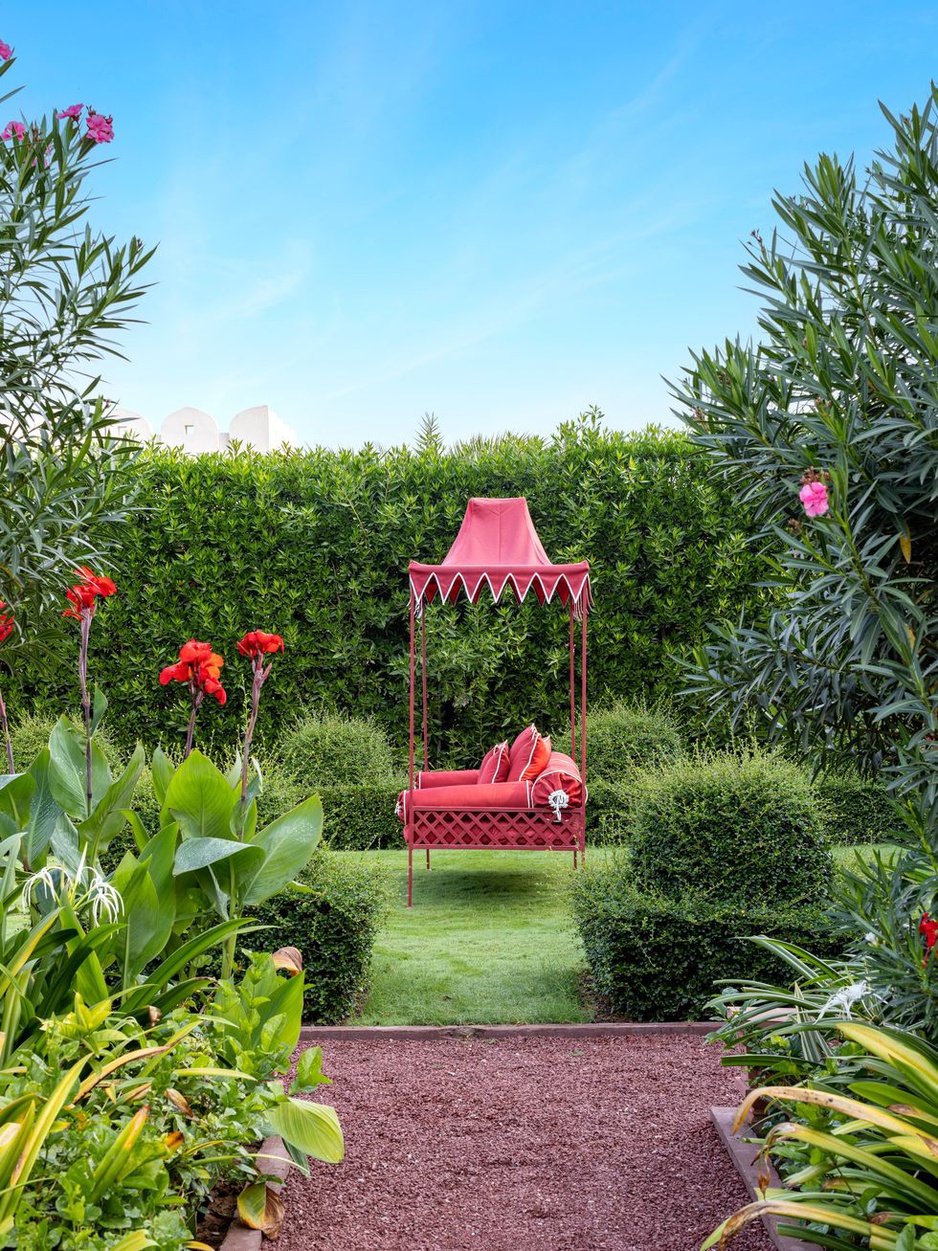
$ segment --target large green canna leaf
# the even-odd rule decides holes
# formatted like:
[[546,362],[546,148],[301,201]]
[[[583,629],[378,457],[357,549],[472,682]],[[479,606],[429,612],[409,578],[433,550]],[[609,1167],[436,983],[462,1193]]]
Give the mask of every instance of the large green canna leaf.
[[94,861],[126,823],[125,809],[130,806],[135,788],[145,761],[144,748],[138,744],[123,773],[107,790],[95,806],[90,816],[78,825],[79,834],[91,848],[91,857]]
[[[63,716],[53,729],[49,744],[50,759],[49,782],[53,798],[71,817],[83,820],[88,816],[86,793],[86,760],[84,735],[69,724]],[[92,741],[92,807],[99,802],[111,786],[112,778],[106,758],[98,745]]]
[[[246,861],[256,869],[264,860],[263,851],[253,845],[215,837],[193,837],[181,843],[175,855],[174,874],[178,876],[190,872],[194,872],[236,857]],[[220,869],[221,878],[224,882],[226,869]]]
[[155,795],[161,807],[164,806],[167,790],[174,774],[174,768],[165,753],[158,746],[153,753],[151,761],[151,773]]
[[271,1127],[285,1140],[309,1156],[330,1163],[339,1163],[344,1157],[345,1152],[343,1135],[336,1112],[332,1107],[294,1098],[287,1098],[270,1111],[268,1118]]
[[[245,906],[261,903],[285,888],[308,863],[321,836],[323,820],[322,806],[318,796],[312,796],[255,834],[252,843],[266,852],[263,863],[252,878],[247,881],[243,897]],[[239,864],[239,871],[243,874],[244,866]]]
[[37,787],[31,801],[29,821],[26,827],[23,852],[26,864],[33,869],[39,866],[48,848],[56,825],[62,815],[62,809],[53,796],[50,778],[50,753],[48,748],[43,748],[28,770]]
[[195,749],[175,772],[167,787],[164,806],[179,823],[184,839],[233,839],[230,827],[232,813],[239,795],[214,764]]
[[12,823],[11,834],[22,833],[28,826],[31,803],[36,790],[36,779],[28,772],[10,777],[0,788],[0,814],[8,817]]

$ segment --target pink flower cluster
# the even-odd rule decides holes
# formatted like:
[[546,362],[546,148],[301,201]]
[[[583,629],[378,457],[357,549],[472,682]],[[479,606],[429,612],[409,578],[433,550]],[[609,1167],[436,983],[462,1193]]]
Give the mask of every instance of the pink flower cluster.
[[[86,121],[86,137],[97,143],[110,143],[114,137],[113,121],[112,117],[97,113],[91,106],[87,106],[88,110]],[[66,120],[79,121],[86,105],[79,103],[68,107],[57,114],[59,120]]]
[[830,481],[830,475],[828,471],[821,472],[812,468],[802,476],[799,497],[805,509],[806,514],[810,517],[820,516],[828,512],[830,506],[827,485]]
[[87,130],[87,136],[97,143],[109,143],[115,138],[111,116],[106,116],[97,113],[89,107],[88,115],[86,120]]

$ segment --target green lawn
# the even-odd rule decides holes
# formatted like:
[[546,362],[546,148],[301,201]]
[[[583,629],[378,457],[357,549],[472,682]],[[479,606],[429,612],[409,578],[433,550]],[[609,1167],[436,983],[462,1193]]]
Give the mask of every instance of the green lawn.
[[[591,1019],[579,999],[579,984],[584,965],[582,950],[571,920],[567,891],[573,875],[572,855],[546,852],[448,851],[432,854],[432,871],[427,873],[423,854],[414,857],[414,907],[406,909],[407,853],[396,850],[360,853],[387,865],[398,887],[392,914],[376,945],[370,995],[352,1024],[429,1024],[579,1022]],[[589,852],[594,861],[605,853],[598,848]]]
[[[414,908],[406,909],[407,865],[406,850],[334,854],[382,862],[395,881],[397,897],[390,916],[376,943],[369,996],[351,1025],[587,1022],[591,1015],[579,997],[584,957],[570,914],[568,889],[573,877],[572,855],[556,853],[473,851],[433,853],[431,873],[426,871],[422,854],[414,858]],[[835,848],[835,862],[843,868],[872,855],[873,847]],[[591,863],[604,862],[610,851],[593,847],[589,852]],[[895,849],[885,844],[876,849],[888,855]]]

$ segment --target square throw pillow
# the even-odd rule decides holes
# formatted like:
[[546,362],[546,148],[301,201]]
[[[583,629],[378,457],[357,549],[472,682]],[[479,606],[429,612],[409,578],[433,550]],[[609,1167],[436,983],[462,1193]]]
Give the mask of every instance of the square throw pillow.
[[510,766],[509,743],[505,741],[491,748],[482,759],[478,781],[479,785],[508,781]]
[[546,767],[552,750],[550,737],[541,737],[533,723],[518,735],[511,746],[508,781],[534,781]]

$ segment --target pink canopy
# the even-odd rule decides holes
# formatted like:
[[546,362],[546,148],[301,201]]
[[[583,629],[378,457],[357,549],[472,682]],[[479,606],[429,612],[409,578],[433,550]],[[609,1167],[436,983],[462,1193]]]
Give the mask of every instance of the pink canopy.
[[461,587],[473,603],[478,602],[483,585],[487,584],[495,600],[499,599],[509,584],[522,601],[532,586],[540,603],[550,602],[556,595],[564,605],[572,600],[575,613],[579,618],[591,605],[589,563],[585,561],[574,564],[551,564],[536,531],[525,498],[492,499],[471,497],[458,535],[441,565],[428,565],[412,561],[409,566],[412,594],[417,605],[432,602],[437,593],[450,602],[457,600]]

